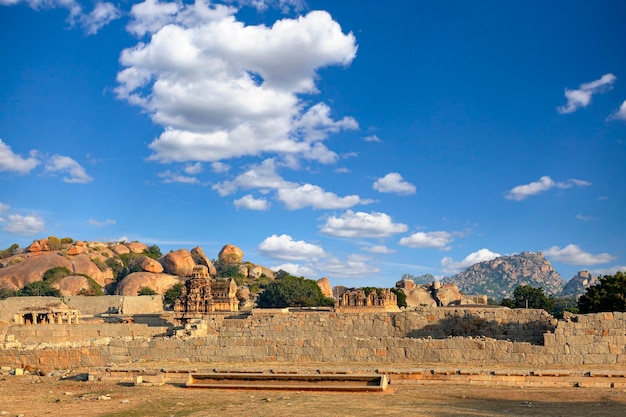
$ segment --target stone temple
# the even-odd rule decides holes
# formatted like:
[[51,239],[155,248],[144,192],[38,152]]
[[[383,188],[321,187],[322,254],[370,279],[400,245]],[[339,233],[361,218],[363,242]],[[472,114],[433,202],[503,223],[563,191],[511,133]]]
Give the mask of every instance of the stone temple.
[[239,302],[236,296],[237,286],[233,278],[223,281],[218,281],[211,278],[207,267],[203,265],[197,265],[193,267],[192,275],[186,282],[182,289],[181,294],[175,301],[174,307],[177,317],[180,321],[185,322],[190,319],[199,318],[208,313],[227,311],[238,311],[238,306]]

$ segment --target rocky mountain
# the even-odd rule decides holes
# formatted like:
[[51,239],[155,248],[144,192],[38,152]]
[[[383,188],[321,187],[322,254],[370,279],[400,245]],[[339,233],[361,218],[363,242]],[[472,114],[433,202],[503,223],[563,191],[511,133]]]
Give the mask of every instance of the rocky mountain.
[[201,248],[181,249],[162,255],[157,247],[138,242],[92,242],[76,241],[70,238],[59,239],[54,236],[44,239],[36,240],[26,248],[19,248],[16,244],[0,252],[0,289],[7,291],[15,291],[41,281],[59,290],[65,296],[81,294],[86,295],[111,294],[124,295],[137,295],[140,288],[147,287],[159,294],[163,294],[176,283],[182,282],[190,275],[195,265],[203,265],[207,267],[211,277],[234,277],[249,284],[263,277],[267,281],[275,278],[274,272],[268,268],[243,261],[243,252],[235,246],[228,244],[222,248],[214,265]]
[[400,280],[404,280],[413,281],[414,284],[419,285],[428,285],[432,283],[437,280],[432,274],[426,274],[418,276],[414,276],[410,274],[404,274]]
[[469,267],[464,271],[451,277],[443,278],[443,282],[457,285],[460,291],[465,294],[483,294],[498,300],[512,296],[514,289],[520,285],[529,285],[543,288],[546,294],[559,295],[565,286],[565,282],[553,268],[549,261],[545,259],[543,254],[536,252],[524,252],[515,255],[498,257],[492,260],[478,263]]
[[565,297],[572,296],[577,297],[585,293],[587,288],[594,285],[599,284],[599,277],[593,276],[590,272],[586,271],[579,271],[573,278],[569,280],[565,286],[559,296]]

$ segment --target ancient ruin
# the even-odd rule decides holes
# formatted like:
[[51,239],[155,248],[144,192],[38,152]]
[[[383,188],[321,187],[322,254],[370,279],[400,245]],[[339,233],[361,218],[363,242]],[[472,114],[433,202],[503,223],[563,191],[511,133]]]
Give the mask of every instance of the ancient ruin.
[[177,317],[181,322],[185,322],[190,319],[202,317],[204,314],[223,311],[238,311],[238,300],[236,296],[237,286],[233,278],[223,281],[214,280],[210,277],[208,268],[203,265],[196,265],[193,268],[191,277],[185,283],[180,296],[175,302],[174,307],[174,311],[178,313]]
[[358,289],[344,292],[342,296],[337,299],[336,306],[336,310],[345,312],[350,311],[399,311],[397,304],[397,297],[390,289],[384,289],[380,291],[380,295],[375,289],[366,295],[363,289]]

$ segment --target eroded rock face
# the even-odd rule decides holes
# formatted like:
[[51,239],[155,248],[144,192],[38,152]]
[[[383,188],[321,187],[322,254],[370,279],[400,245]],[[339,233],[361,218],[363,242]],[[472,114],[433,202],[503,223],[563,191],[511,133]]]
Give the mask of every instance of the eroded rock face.
[[52,285],[60,291],[62,296],[71,296],[78,295],[82,290],[89,291],[90,287],[89,281],[85,277],[81,276],[69,276],[62,279],[58,282]]
[[333,297],[332,288],[328,279],[329,278],[323,277],[317,281],[317,283],[325,297]]
[[139,254],[144,253],[145,249],[146,251],[148,247],[146,244],[138,242],[130,242],[125,244],[125,245],[130,251],[130,252]]
[[130,253],[130,249],[126,246],[123,244],[117,244],[111,247],[112,251],[119,255]]
[[134,296],[138,295],[139,290],[143,287],[147,287],[152,289],[162,295],[170,288],[174,285],[182,281],[176,276],[165,274],[157,274],[146,272],[136,272],[130,274],[121,280],[118,285],[115,292],[116,295]]
[[79,274],[86,274],[97,282],[101,286],[105,286],[113,282],[114,279],[112,270],[108,268],[104,271],[103,271],[93,262],[88,254],[79,254],[71,257],[71,261],[74,267],[69,270]]
[[409,279],[405,279],[398,281],[396,284],[396,288],[404,289],[409,290],[414,289],[416,285],[415,282]]
[[41,281],[45,272],[51,268],[60,267],[64,267],[73,272],[73,266],[70,260],[53,252],[40,252],[38,253],[31,253],[26,256],[18,255],[2,260],[7,264],[11,263],[12,258],[24,258],[18,263],[4,268],[0,268],[0,287],[6,287],[13,290],[18,290],[31,283],[37,281]]
[[146,256],[146,257],[142,258],[142,259],[139,264],[143,271],[147,272],[156,273],[162,273],[164,270],[163,266],[156,260]]
[[185,249],[181,249],[169,253],[159,259],[159,261],[167,274],[176,275],[180,277],[186,277],[191,276],[195,262],[190,252]]
[[229,265],[233,265],[240,264],[243,258],[243,251],[239,248],[235,246],[230,244],[226,244],[219,253],[218,258],[221,263]]
[[205,265],[208,269],[209,275],[213,277],[216,276],[217,272],[215,267],[212,263],[208,258],[202,248],[199,246],[191,249],[191,254],[194,260],[196,265]]

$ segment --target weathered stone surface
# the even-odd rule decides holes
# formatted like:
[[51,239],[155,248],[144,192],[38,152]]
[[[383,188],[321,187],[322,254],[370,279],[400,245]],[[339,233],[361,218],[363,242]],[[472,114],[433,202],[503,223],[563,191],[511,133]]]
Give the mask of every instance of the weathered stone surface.
[[68,255],[70,255],[72,256],[80,254],[84,252],[84,247],[76,245],[72,246],[68,249]]
[[404,289],[406,290],[410,290],[414,289],[416,285],[414,281],[410,279],[405,279],[398,281],[396,284],[396,288]]
[[40,241],[34,241],[28,248],[28,252],[41,252],[42,250],[42,248],[39,242]]
[[2,260],[9,265],[11,258],[19,257],[24,259],[20,262],[8,267],[0,268],[0,287],[5,287],[15,290],[19,289],[32,282],[39,281],[43,278],[43,274],[48,270],[55,267],[64,267],[73,272],[73,266],[70,260],[53,252],[39,252],[37,253],[30,253],[26,255],[18,255]]
[[87,275],[96,281],[99,285],[104,287],[113,281],[113,271],[107,268],[104,272],[93,262],[88,254],[80,254],[75,256],[70,259],[73,265],[73,270],[71,267],[70,270],[76,273]]
[[148,249],[148,245],[144,243],[138,242],[128,242],[124,244],[130,251],[130,252],[139,254],[143,253]]
[[169,253],[159,259],[159,261],[167,274],[176,275],[182,277],[186,277],[191,276],[195,262],[190,252],[185,249],[181,249]]
[[199,245],[191,250],[191,254],[194,260],[197,265],[203,265],[207,267],[209,272],[209,275],[213,277],[216,276],[217,272],[215,267],[206,255],[202,248]]
[[119,255],[124,254],[130,253],[130,249],[126,246],[125,245],[120,243],[120,244],[113,245],[111,248],[113,251],[114,252]]
[[178,277],[166,274],[155,274],[147,272],[136,272],[130,274],[120,281],[115,291],[115,295],[133,296],[137,295],[141,287],[148,287],[162,295],[170,288],[181,281]]
[[145,256],[140,262],[139,265],[142,269],[142,270],[146,272],[157,273],[162,273],[164,270],[163,266],[156,260],[153,259],[149,257]]
[[329,278],[323,277],[317,281],[317,283],[321,290],[325,297],[332,297],[332,288],[328,279]]
[[219,261],[225,264],[232,265],[241,263],[243,256],[243,251],[239,248],[235,246],[230,244],[226,244],[219,253],[218,257]]
[[245,277],[248,277],[249,273],[249,270],[248,265],[244,264],[242,264],[238,266],[238,272]]
[[83,276],[77,276],[73,275],[64,278],[52,285],[56,288],[60,290],[62,296],[73,296],[79,294],[83,290],[88,291],[90,288],[89,281]]
[[260,266],[252,264],[248,266],[248,277],[253,278],[259,278],[263,273],[263,268]]
[[268,268],[261,266],[262,271],[262,275],[264,275],[270,279],[272,280],[275,279],[275,272],[272,270]]

